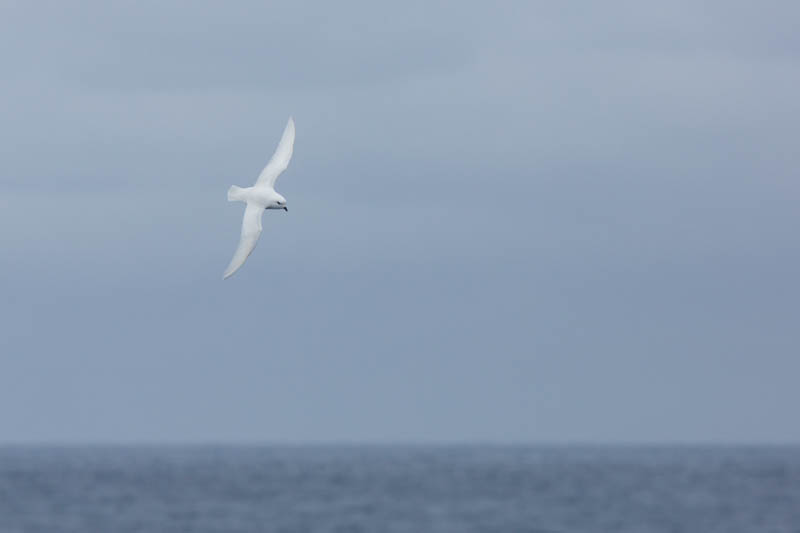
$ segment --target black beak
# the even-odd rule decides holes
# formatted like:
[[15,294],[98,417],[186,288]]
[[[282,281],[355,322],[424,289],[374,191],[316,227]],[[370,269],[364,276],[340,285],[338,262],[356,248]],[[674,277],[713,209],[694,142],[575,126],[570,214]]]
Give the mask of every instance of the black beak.
[[285,206],[283,208],[284,211],[288,212],[288,208],[289,207]]

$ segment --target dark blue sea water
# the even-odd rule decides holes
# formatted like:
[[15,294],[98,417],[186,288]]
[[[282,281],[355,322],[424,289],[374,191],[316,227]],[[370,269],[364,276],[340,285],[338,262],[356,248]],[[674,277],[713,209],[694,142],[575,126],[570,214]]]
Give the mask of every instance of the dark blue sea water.
[[800,448],[583,447],[355,446],[303,446],[299,447],[151,447],[0,448],[0,532],[83,533],[174,532],[571,532],[628,532],[767,533],[800,532]]

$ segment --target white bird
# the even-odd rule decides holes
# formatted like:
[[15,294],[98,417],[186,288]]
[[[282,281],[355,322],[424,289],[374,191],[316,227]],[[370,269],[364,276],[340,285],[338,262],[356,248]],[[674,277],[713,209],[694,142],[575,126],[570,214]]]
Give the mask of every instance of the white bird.
[[241,188],[235,185],[230,187],[227,194],[228,201],[242,201],[247,204],[243,219],[240,241],[232,259],[224,274],[223,279],[228,278],[242,266],[255,247],[262,230],[261,218],[265,209],[281,209],[288,211],[285,198],[273,189],[278,176],[287,168],[292,155],[295,136],[294,120],[290,117],[276,150],[269,162],[260,174],[254,186],[246,188]]

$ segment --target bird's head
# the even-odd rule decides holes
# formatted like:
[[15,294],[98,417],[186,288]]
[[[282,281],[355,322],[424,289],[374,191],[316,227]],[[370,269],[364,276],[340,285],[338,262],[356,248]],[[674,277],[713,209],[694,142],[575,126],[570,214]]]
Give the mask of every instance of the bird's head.
[[281,195],[276,193],[276,196],[274,204],[271,207],[275,209],[282,209],[288,212],[288,209],[286,199]]

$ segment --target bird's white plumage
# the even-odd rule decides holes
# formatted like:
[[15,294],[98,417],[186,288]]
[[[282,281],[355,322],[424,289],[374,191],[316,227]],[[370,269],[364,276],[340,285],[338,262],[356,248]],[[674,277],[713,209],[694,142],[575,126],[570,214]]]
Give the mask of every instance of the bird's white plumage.
[[268,163],[260,174],[256,182],[256,187],[267,185],[273,188],[278,177],[287,167],[292,156],[295,137],[295,125],[293,119],[290,117],[283,133],[277,149]]
[[274,191],[274,185],[279,175],[287,168],[292,155],[295,136],[294,120],[290,117],[277,148],[271,159],[262,171],[253,187],[243,189],[235,186],[231,187],[228,192],[228,201],[245,201],[247,205],[243,218],[240,241],[232,259],[224,274],[223,279],[228,278],[240,268],[255,248],[262,230],[261,218],[265,209],[286,209],[284,198]]
[[228,278],[240,268],[255,248],[262,230],[262,226],[261,219],[264,209],[263,207],[254,203],[248,203],[244,215],[242,224],[240,241],[232,259],[223,276],[223,279]]

